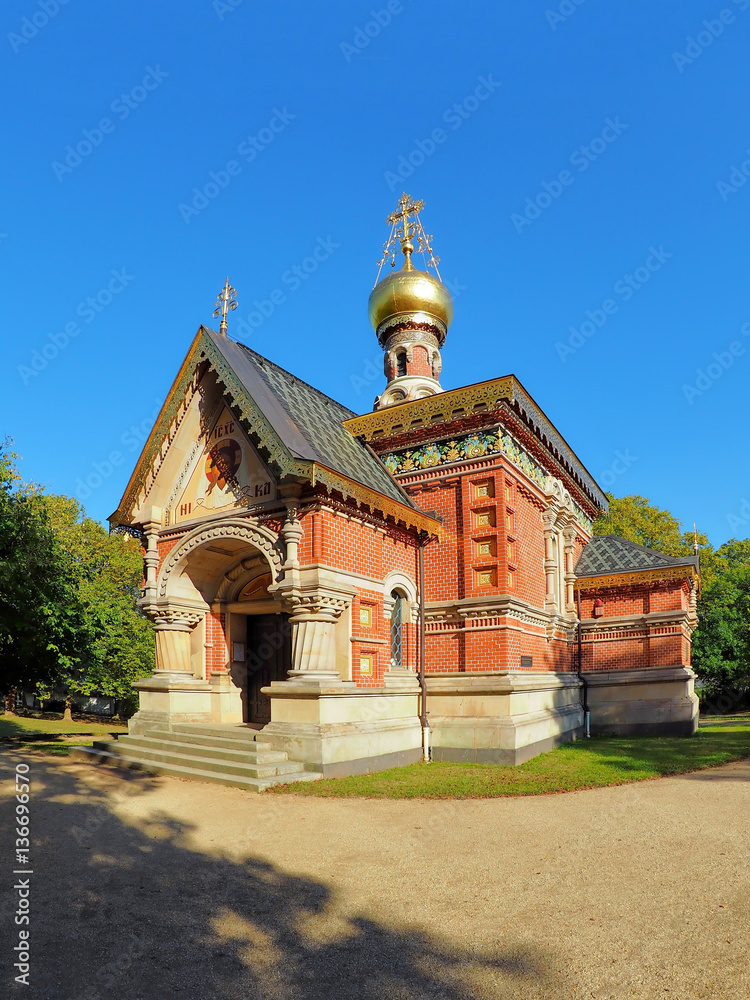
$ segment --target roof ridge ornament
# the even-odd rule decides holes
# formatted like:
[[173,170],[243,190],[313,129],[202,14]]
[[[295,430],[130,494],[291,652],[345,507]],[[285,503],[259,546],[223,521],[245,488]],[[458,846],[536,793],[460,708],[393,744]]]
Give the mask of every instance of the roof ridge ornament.
[[221,316],[220,333],[227,337],[227,313],[236,309],[237,305],[236,290],[230,286],[228,277],[227,275],[225,284],[216,300],[213,316],[217,317]]
[[378,271],[375,283],[377,285],[385,261],[391,257],[391,267],[395,267],[395,244],[399,241],[405,258],[402,270],[414,270],[411,257],[415,249],[412,237],[416,235],[417,239],[416,252],[423,255],[425,262],[425,270],[429,267],[433,268],[437,276],[441,280],[438,268],[440,258],[434,255],[432,244],[433,236],[426,233],[420,220],[419,213],[425,206],[424,200],[416,200],[404,191],[399,199],[397,209],[387,217],[386,222],[392,226],[389,236],[383,247],[383,253],[378,263]]

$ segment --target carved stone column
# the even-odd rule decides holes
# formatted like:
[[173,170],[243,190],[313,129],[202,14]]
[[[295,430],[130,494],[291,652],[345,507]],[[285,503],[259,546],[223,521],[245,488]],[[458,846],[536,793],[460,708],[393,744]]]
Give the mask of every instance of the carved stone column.
[[563,530],[565,545],[564,549],[565,559],[565,573],[564,577],[565,587],[565,609],[568,614],[575,614],[574,587],[575,580],[574,563],[576,532],[575,526],[569,523]]
[[129,722],[129,732],[136,734],[156,729],[170,729],[175,725],[187,723],[209,723],[214,721],[211,710],[211,689],[208,681],[194,677],[191,661],[191,631],[205,615],[202,610],[171,605],[156,606],[151,604],[145,609],[154,622],[156,662],[154,675],[137,681],[132,685],[139,691],[139,710]]
[[147,542],[146,552],[144,556],[144,588],[141,601],[148,603],[155,601],[157,596],[157,575],[159,563],[159,556],[157,547],[159,531],[161,527],[160,513],[158,508],[151,508],[151,520],[144,523],[144,532]]
[[159,611],[155,619],[156,657],[155,675],[193,675],[191,663],[191,647],[190,634],[192,630],[204,617],[203,612],[178,608],[166,608]]
[[292,627],[292,669],[289,674],[290,679],[311,680],[322,678],[338,679],[340,674],[336,668],[335,633],[336,622],[352,600],[347,596],[319,591],[315,593],[298,595],[293,612],[289,620]]
[[298,547],[304,535],[304,530],[298,516],[298,509],[295,501],[289,500],[287,504],[288,515],[285,522],[281,529],[281,533],[284,539],[286,547],[286,561],[283,569],[299,569]]
[[558,614],[558,605],[556,580],[558,564],[555,551],[557,510],[551,507],[542,513],[542,519],[544,530],[544,538],[545,550],[544,567],[546,582],[545,610],[553,614]]

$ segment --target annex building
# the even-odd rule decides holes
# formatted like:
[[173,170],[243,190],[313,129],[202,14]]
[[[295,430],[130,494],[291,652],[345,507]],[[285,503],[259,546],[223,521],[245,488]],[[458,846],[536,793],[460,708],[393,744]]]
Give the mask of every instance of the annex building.
[[[669,557],[613,536],[592,537],[592,522],[608,507],[605,495],[560,433],[513,374],[446,391],[440,386],[441,352],[454,313],[419,218],[420,204],[403,195],[394,214],[383,260],[399,249],[404,260],[375,285],[369,300],[370,319],[384,354],[385,384],[371,411],[360,416],[227,335],[227,317],[235,298],[227,280],[218,303],[220,331],[200,326],[111,522],[141,536],[146,554],[142,606],[156,628],[156,672],[138,683],[141,705],[122,744],[136,760],[190,759],[201,733],[233,754],[231,744],[248,736],[289,764],[286,775],[345,775],[417,761],[427,740],[434,760],[517,763],[582,734],[589,721],[591,733],[693,733],[698,712],[690,660],[691,635],[696,623],[697,559]],[[417,252],[425,254],[424,271],[411,262]]]

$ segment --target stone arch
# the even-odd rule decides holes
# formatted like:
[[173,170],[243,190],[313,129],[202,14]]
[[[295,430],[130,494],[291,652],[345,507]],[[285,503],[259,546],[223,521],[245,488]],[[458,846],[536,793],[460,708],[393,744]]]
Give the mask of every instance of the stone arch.
[[179,580],[187,566],[189,558],[202,547],[217,542],[241,542],[253,547],[263,556],[269,567],[274,582],[281,578],[285,555],[284,540],[268,528],[251,521],[237,518],[231,518],[218,521],[196,527],[180,540],[167,556],[161,568],[157,582],[157,593],[160,600],[168,599],[174,582]]
[[407,600],[407,621],[416,622],[418,615],[418,596],[416,583],[405,573],[401,571],[392,571],[384,578],[384,617],[390,621],[393,607],[393,600],[390,596],[394,590],[402,594]]

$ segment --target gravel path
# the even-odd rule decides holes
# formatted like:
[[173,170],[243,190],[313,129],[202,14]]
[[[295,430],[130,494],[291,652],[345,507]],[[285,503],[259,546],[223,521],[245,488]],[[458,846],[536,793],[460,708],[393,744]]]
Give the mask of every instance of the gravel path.
[[455,802],[342,800],[265,796],[169,778],[143,778],[29,754],[32,782],[31,986],[15,985],[10,967],[18,929],[12,922],[11,773],[19,756],[2,755],[2,893],[0,897],[0,995],[59,1000],[201,1000],[207,998],[290,1000],[405,1000],[477,998],[750,998],[747,942],[750,937],[749,871],[750,762],[640,784],[552,796]]

